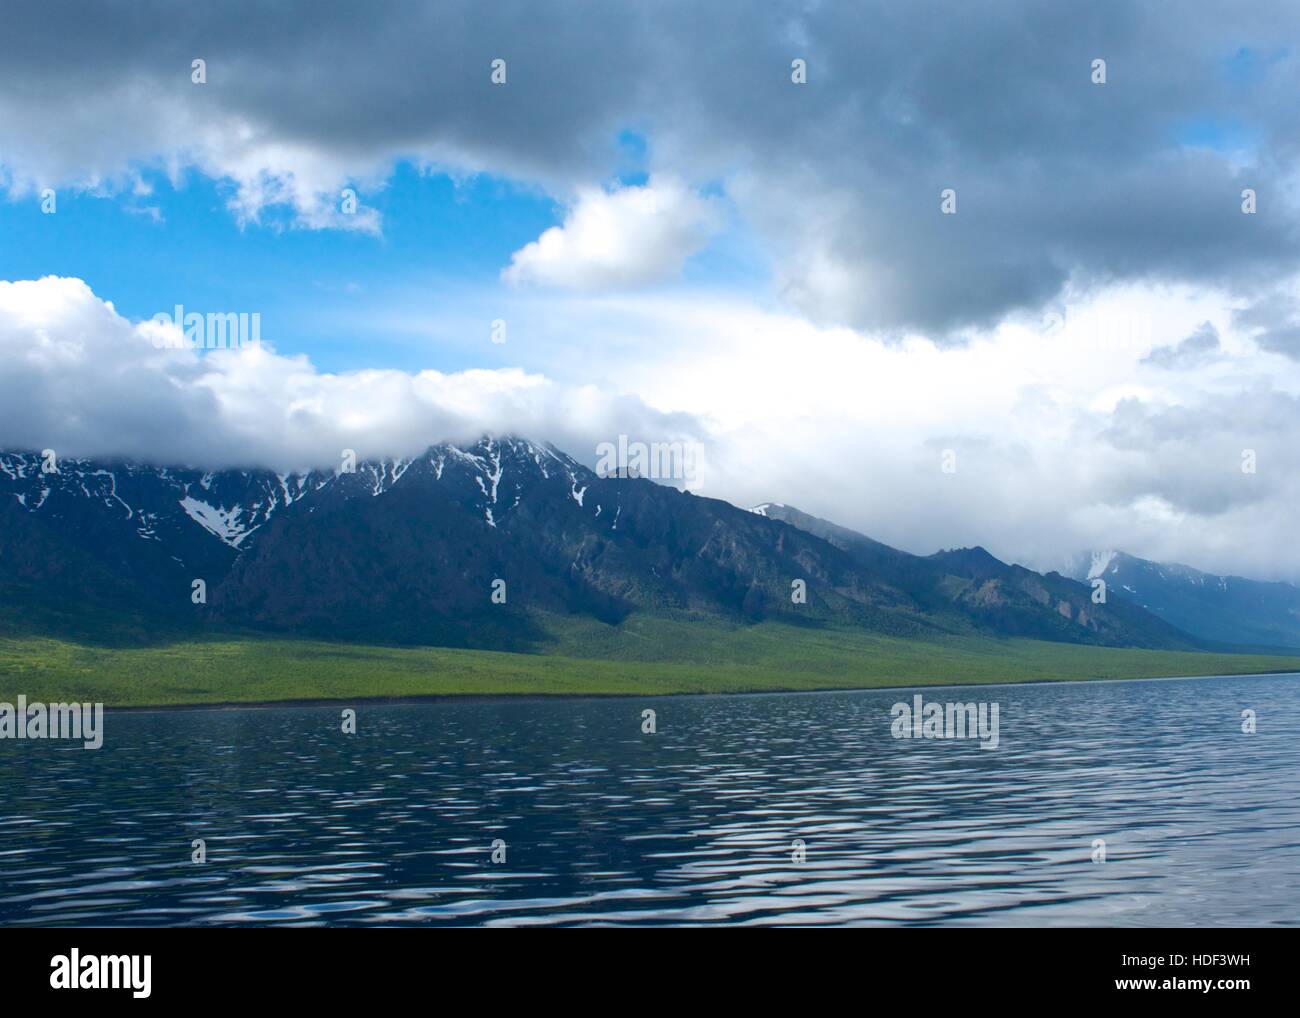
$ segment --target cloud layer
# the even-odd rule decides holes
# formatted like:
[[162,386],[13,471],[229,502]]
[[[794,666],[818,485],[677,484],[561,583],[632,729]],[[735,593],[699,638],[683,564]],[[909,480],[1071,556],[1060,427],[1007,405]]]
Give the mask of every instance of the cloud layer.
[[[125,186],[146,167],[180,173],[189,166],[229,183],[231,211],[249,220],[282,203],[305,225],[380,228],[363,204],[398,159],[537,182],[575,208],[571,224],[521,254],[511,272],[570,284],[643,278],[651,266],[560,271],[547,250],[581,251],[585,219],[603,206],[593,195],[618,166],[618,134],[632,127],[649,139],[649,169],[695,189],[717,180],[775,264],[778,292],[816,322],[944,334],[1052,300],[1065,286],[1134,279],[1211,283],[1250,293],[1297,268],[1296,148],[1300,141],[1300,23],[1289,0],[1263,0],[1238,10],[1206,2],[954,3],[922,8],[894,3],[780,4],[759,15],[743,2],[541,6],[524,0],[369,6],[322,0],[309,11],[241,2],[193,7],[158,1],[91,5],[57,2],[15,5],[0,39],[0,151],[12,193],[47,185]],[[337,195],[349,183],[362,189],[361,217],[340,216]],[[940,191],[957,191],[958,214],[940,214]],[[1239,211],[1244,188],[1258,192],[1258,214]],[[207,84],[191,83],[191,61],[207,61]],[[807,62],[807,84],[790,81],[795,57]],[[670,229],[667,263],[688,246]],[[1093,83],[1092,61],[1107,60],[1107,83]],[[506,84],[490,80],[495,58],[507,63]],[[633,199],[604,198],[608,211]]]
[[474,439],[485,433],[515,433],[552,440],[591,462],[596,444],[629,429],[695,442],[689,419],[651,410],[636,398],[585,385],[564,385],[519,369],[472,370],[456,373],[367,370],[336,374],[318,372],[306,358],[278,356],[271,344],[219,350],[165,349],[162,325],[128,322],[80,280],[50,277],[36,281],[0,282],[0,448],[54,449],[62,456],[125,458],[219,468],[258,466],[280,470],[335,466],[346,447],[365,457],[411,456],[440,441]]
[[[63,455],[124,456],[205,466],[260,465],[280,469],[334,465],[344,447],[366,456],[410,455],[439,440],[472,438],[486,430],[550,440],[591,466],[598,444],[627,433],[633,441],[689,441],[702,445],[699,493],[746,504],[788,502],[914,552],[981,543],[996,554],[1042,568],[1064,568],[1066,555],[1082,547],[1105,547],[1221,571],[1300,580],[1300,552],[1292,539],[1300,478],[1300,365],[1260,350],[1213,294],[1116,293],[1080,318],[1090,326],[1006,325],[956,349],[916,338],[898,345],[735,303],[653,295],[580,305],[563,315],[562,331],[598,337],[614,319],[635,342],[616,348],[580,344],[552,357],[549,373],[520,370],[319,372],[306,358],[279,356],[272,348],[208,351],[156,349],[159,325],[126,321],[78,279],[0,283],[0,447],[53,448]],[[1152,362],[1152,350],[1182,349],[1179,337],[1208,335],[1212,328],[1220,343],[1192,358]],[[1156,322],[1151,338],[1134,344],[1128,331],[1105,326],[1147,316]],[[599,354],[621,384],[587,382],[587,362]],[[941,469],[947,451],[955,456],[956,473]],[[1241,470],[1247,450],[1256,469]]]

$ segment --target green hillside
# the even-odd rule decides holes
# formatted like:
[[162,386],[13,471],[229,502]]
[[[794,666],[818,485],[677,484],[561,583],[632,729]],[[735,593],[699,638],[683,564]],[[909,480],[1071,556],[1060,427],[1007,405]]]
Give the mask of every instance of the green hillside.
[[546,653],[528,654],[437,648],[382,647],[237,634],[201,638],[144,634],[135,644],[104,645],[75,634],[37,635],[0,621],[0,701],[12,702],[20,692],[32,700],[83,700],[122,706],[199,704],[452,695],[543,694],[577,695],[702,693],[1150,677],[1300,671],[1300,657],[1122,649],[970,636],[918,641],[840,628],[806,628],[771,622],[748,626],[703,620],[674,620],[641,616],[615,626],[550,617],[539,620],[554,637]]

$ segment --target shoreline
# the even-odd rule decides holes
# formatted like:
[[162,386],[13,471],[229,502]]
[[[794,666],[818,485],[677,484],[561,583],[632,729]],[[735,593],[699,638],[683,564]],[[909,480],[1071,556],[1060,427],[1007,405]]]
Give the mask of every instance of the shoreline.
[[639,698],[670,699],[676,697],[738,697],[871,692],[893,690],[930,690],[1049,685],[1168,681],[1191,681],[1227,678],[1254,678],[1285,675],[1300,676],[1298,668],[1237,673],[1196,675],[1163,675],[1115,678],[1046,678],[996,682],[977,681],[952,683],[890,683],[868,686],[837,686],[801,689],[722,691],[582,693],[449,693],[394,696],[360,696],[344,698],[315,698],[257,701],[226,701],[140,705],[104,706],[105,713],[166,713],[187,711],[216,712],[249,710],[312,709],[340,706],[408,706],[444,702],[473,703],[572,700],[610,700]]

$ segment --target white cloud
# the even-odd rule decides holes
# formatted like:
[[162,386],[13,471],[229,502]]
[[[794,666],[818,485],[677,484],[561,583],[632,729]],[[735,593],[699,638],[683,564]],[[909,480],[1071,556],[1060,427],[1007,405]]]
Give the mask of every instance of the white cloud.
[[62,456],[135,458],[150,462],[287,469],[334,464],[345,447],[364,457],[414,455],[436,442],[512,432],[551,441],[590,461],[598,443],[629,428],[695,441],[699,436],[685,417],[671,420],[629,395],[589,385],[558,383],[542,375],[515,368],[455,372],[379,370],[322,373],[304,356],[279,356],[271,345],[207,351],[156,348],[157,323],[130,323],[78,279],[50,277],[34,281],[0,282],[0,448],[55,449]]
[[[821,515],[907,550],[928,554],[942,547],[982,544],[1001,557],[1045,569],[1064,568],[1066,554],[1089,547],[1117,547],[1136,554],[1213,570],[1300,579],[1300,552],[1289,537],[1291,506],[1300,498],[1300,366],[1284,356],[1261,354],[1250,336],[1232,325],[1232,302],[1225,293],[1190,288],[1124,287],[1070,306],[1062,318],[1028,319],[977,334],[966,346],[940,346],[920,336],[880,338],[735,300],[660,294],[551,301],[548,314],[512,308],[508,316],[532,322],[528,345],[554,378],[591,378],[594,369],[630,388],[650,407],[707,423],[710,445],[699,493],[744,505],[776,500]],[[1221,336],[1218,356],[1165,366],[1144,362],[1152,350],[1178,343],[1209,321]],[[958,474],[942,474],[939,455],[949,447],[958,453]],[[1241,473],[1241,450],[1258,450],[1258,474]]]
[[677,274],[687,258],[699,250],[716,227],[718,215],[713,205],[677,180],[653,179],[643,186],[620,187],[610,191],[583,189],[561,226],[553,227],[512,255],[512,262],[501,274],[511,284],[529,283],[583,291],[640,286],[662,281]]
[[[943,347],[919,336],[890,341],[729,300],[657,294],[594,298],[521,294],[505,313],[529,340],[489,349],[524,362],[495,370],[319,372],[306,357],[283,357],[269,348],[198,353],[154,349],[152,323],[130,323],[79,280],[51,278],[0,285],[0,447],[53,448],[65,455],[127,456],[165,462],[286,468],[333,464],[344,447],[366,456],[412,455],[435,441],[511,432],[550,441],[591,465],[597,444],[625,433],[635,440],[702,442],[705,467],[697,493],[745,505],[774,500],[800,507],[913,552],[980,543],[998,556],[1043,569],[1064,567],[1066,555],[1090,547],[1118,548],[1151,558],[1264,578],[1300,579],[1300,547],[1293,541],[1294,507],[1300,498],[1300,362],[1264,352],[1234,324],[1230,301],[1219,293],[1127,288],[1073,311],[1065,329],[1032,322],[1003,325],[960,347]],[[1220,336],[1217,356],[1166,365],[1143,363],[1152,350],[1177,344],[1209,321]],[[1256,450],[1258,471],[1242,474],[1241,450]],[[940,471],[941,452],[957,451],[957,474]],[[1150,335],[1134,338],[1133,320],[1151,321]]]

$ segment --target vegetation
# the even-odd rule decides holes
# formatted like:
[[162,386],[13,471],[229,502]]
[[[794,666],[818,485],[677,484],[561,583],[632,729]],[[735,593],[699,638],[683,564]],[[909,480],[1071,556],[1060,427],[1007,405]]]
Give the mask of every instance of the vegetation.
[[972,636],[919,640],[871,634],[847,628],[815,628],[768,622],[748,626],[711,620],[635,616],[616,627],[585,619],[547,617],[541,620],[553,637],[545,654],[528,654],[442,648],[370,646],[240,633],[142,635],[136,643],[98,643],[84,633],[39,634],[0,619],[0,701],[13,702],[21,692],[34,701],[100,701],[113,706],[176,705],[479,694],[578,695],[704,693],[1154,677],[1300,671],[1300,657],[1120,649]]

